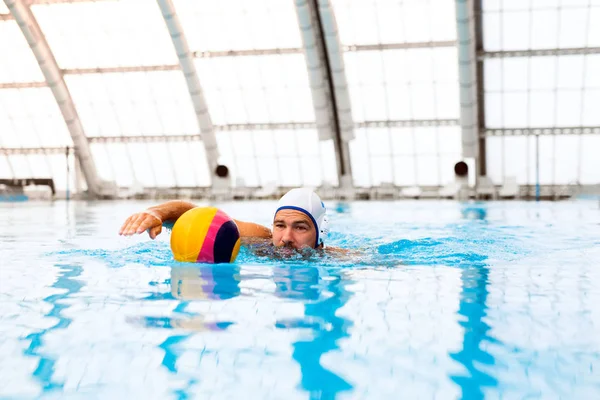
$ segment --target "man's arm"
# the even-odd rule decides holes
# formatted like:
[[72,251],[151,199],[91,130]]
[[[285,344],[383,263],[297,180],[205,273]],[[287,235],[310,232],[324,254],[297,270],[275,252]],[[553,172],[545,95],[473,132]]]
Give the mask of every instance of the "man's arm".
[[258,224],[236,220],[234,220],[240,232],[240,236],[243,237],[268,238],[272,238],[272,233],[270,229],[264,226]]
[[[128,218],[120,229],[119,234],[127,236],[142,233],[147,230],[151,239],[155,239],[157,235],[161,233],[162,229],[162,225],[167,223],[172,224],[182,215],[197,206],[193,204],[185,201],[173,200],[175,201],[169,201],[159,205],[151,207],[142,212],[134,214]],[[271,232],[269,228],[255,223],[234,220],[239,229],[241,237],[248,237],[271,238]]]
[[187,211],[197,206],[186,201],[173,200],[175,201],[169,201],[159,205],[151,207],[144,211],[131,215],[123,224],[119,232],[120,235],[129,236],[142,233],[147,230],[151,239],[155,239],[161,232],[163,223],[173,223],[183,214]]

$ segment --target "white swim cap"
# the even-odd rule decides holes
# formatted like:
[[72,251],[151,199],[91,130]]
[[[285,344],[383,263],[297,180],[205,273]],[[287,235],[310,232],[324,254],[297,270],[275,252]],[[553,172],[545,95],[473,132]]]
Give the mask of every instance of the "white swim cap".
[[322,244],[329,231],[325,205],[314,191],[306,188],[295,188],[286,193],[279,201],[274,216],[282,209],[289,209],[302,212],[308,216],[312,221],[317,231],[315,248]]

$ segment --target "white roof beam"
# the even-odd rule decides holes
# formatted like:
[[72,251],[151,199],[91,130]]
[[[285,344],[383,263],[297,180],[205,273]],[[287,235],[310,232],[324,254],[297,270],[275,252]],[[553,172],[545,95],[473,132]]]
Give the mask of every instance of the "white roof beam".
[[295,0],[295,6],[302,38],[313,102],[318,133],[321,140],[333,139],[336,156],[338,178],[340,186],[349,187],[353,185],[348,142],[354,138],[354,125],[351,111],[341,43],[338,35],[337,24],[332,8],[328,0]]
[[181,24],[178,17],[174,6],[171,0],[156,0],[159,6],[174,46],[188,89],[194,108],[200,132],[200,135],[204,146],[211,179],[211,184],[216,174],[216,167],[218,166],[219,156],[218,147],[214,128],[207,104],[194,62],[194,55],[190,50]]
[[39,25],[29,6],[22,0],[4,0],[5,3],[21,30],[37,61],[47,83],[58,105],[74,144],[75,154],[79,162],[88,187],[90,197],[114,197],[116,193],[116,186],[111,182],[102,181],[99,177],[90,150],[89,144],[82,125],[62,73]]

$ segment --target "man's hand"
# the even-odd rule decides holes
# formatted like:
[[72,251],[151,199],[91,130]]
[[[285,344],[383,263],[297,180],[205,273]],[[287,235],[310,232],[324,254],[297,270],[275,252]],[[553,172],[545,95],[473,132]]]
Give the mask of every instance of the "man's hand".
[[123,224],[119,232],[120,235],[129,236],[142,233],[147,230],[151,239],[155,239],[162,231],[162,224],[163,222],[159,215],[152,210],[147,210],[142,212],[131,215]]

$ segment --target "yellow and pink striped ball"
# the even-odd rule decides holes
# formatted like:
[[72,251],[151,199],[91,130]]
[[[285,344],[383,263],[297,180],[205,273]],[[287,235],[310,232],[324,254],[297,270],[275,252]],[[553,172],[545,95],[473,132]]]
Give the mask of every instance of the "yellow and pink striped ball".
[[172,230],[170,244],[175,260],[185,262],[212,263],[230,263],[234,262],[239,252],[241,242],[238,228],[234,221],[225,212],[213,207],[198,207],[185,212],[175,223]]

